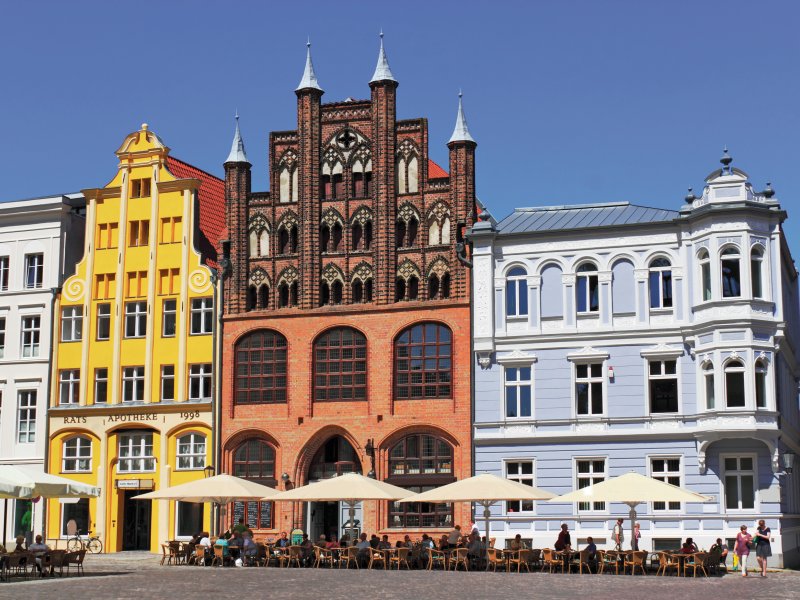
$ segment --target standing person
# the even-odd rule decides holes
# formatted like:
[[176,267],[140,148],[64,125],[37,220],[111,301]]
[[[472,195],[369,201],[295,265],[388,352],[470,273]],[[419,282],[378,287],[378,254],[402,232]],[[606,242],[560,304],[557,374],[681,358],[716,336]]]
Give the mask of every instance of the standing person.
[[749,555],[752,542],[752,536],[747,531],[747,526],[741,524],[740,531],[737,535],[734,550],[739,559],[739,562],[743,577],[747,577],[747,559]]
[[454,529],[450,533],[447,537],[447,546],[453,548],[457,547],[460,541],[462,536],[461,531],[461,525],[456,525]]
[[615,550],[622,551],[622,545],[624,541],[624,531],[623,527],[624,519],[622,518],[618,518],[613,530],[613,538],[615,545]]
[[640,522],[635,522],[634,527],[632,538],[631,545],[632,550],[637,551],[639,550],[639,540],[641,537],[640,526]]
[[771,529],[766,526],[765,520],[758,520],[758,525],[757,532],[754,539],[756,550],[756,555],[758,564],[761,570],[761,577],[766,577],[768,558],[772,556],[771,547]]

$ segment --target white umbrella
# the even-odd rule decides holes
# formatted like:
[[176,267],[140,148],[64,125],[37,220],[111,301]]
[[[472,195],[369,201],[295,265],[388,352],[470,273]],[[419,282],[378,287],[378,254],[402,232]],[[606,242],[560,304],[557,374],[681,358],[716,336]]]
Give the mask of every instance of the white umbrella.
[[629,504],[632,536],[636,517],[636,512],[635,508],[638,504],[646,502],[708,502],[709,498],[691,491],[632,471],[623,475],[600,482],[565,494],[551,499],[550,502],[564,503],[569,502],[617,502]]
[[349,507],[350,524],[354,523],[355,505],[362,500],[382,500],[393,501],[407,496],[410,492],[405,489],[355,473],[350,473],[319,481],[277,494],[269,499],[277,501],[341,501]]
[[525,501],[548,500],[554,497],[553,493],[487,473],[483,473],[400,500],[400,502],[473,502],[483,506],[485,523],[487,548],[490,538],[489,521],[491,505],[501,501]]
[[272,488],[244,479],[227,474],[220,474],[215,476],[201,479],[139,495],[133,498],[137,500],[174,500],[193,503],[202,503],[211,502],[219,504],[225,504],[238,500],[272,500],[278,492]]

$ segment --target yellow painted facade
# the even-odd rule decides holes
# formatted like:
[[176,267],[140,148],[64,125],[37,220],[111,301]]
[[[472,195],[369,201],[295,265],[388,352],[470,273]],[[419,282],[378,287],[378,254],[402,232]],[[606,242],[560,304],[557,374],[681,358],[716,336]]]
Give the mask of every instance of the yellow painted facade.
[[196,248],[198,179],[178,179],[168,170],[168,147],[145,126],[128,136],[116,153],[119,159],[117,174],[104,188],[84,190],[87,201],[87,230],[84,257],[56,298],[51,403],[49,411],[49,472],[101,487],[102,496],[75,505],[51,499],[47,510],[47,538],[65,538],[68,520],[101,535],[106,551],[148,549],[157,553],[163,541],[185,537],[211,527],[208,508],[183,506],[179,519],[177,503],[133,501],[134,495],[204,477],[203,467],[212,463],[212,398],[215,390],[213,371],[216,321],[213,275]]

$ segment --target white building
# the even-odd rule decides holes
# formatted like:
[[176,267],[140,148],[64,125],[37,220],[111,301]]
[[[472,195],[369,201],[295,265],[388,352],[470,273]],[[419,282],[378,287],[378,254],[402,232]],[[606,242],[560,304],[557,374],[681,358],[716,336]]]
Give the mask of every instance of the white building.
[[[46,425],[47,396],[49,385],[53,291],[72,272],[83,251],[85,224],[85,200],[81,194],[63,195],[0,203],[0,463],[44,467],[47,435]],[[28,537],[42,532],[42,502],[9,501],[0,503],[4,523],[0,535],[6,534],[6,544],[21,532]]]

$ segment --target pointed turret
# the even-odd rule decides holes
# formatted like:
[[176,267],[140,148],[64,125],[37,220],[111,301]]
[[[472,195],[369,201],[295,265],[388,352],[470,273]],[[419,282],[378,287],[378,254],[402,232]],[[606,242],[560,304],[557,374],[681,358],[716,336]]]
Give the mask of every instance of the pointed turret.
[[393,75],[389,66],[383,43],[383,33],[381,30],[380,35],[380,46],[378,59],[375,71],[370,82],[371,83],[382,81],[388,81],[397,82]]
[[310,39],[307,43],[307,57],[304,72],[301,80],[295,91],[299,91],[305,89],[313,89],[323,91],[318,82],[314,69],[310,50],[311,46]]
[[459,90],[459,101],[457,117],[455,127],[452,135],[448,142],[448,143],[457,142],[469,142],[476,143],[476,142],[469,132],[467,122],[463,111],[462,94]]
[[234,136],[230,152],[225,162],[246,163],[251,164],[248,160],[246,156],[244,145],[240,132],[239,123],[239,117],[238,112],[235,116],[236,123]]

